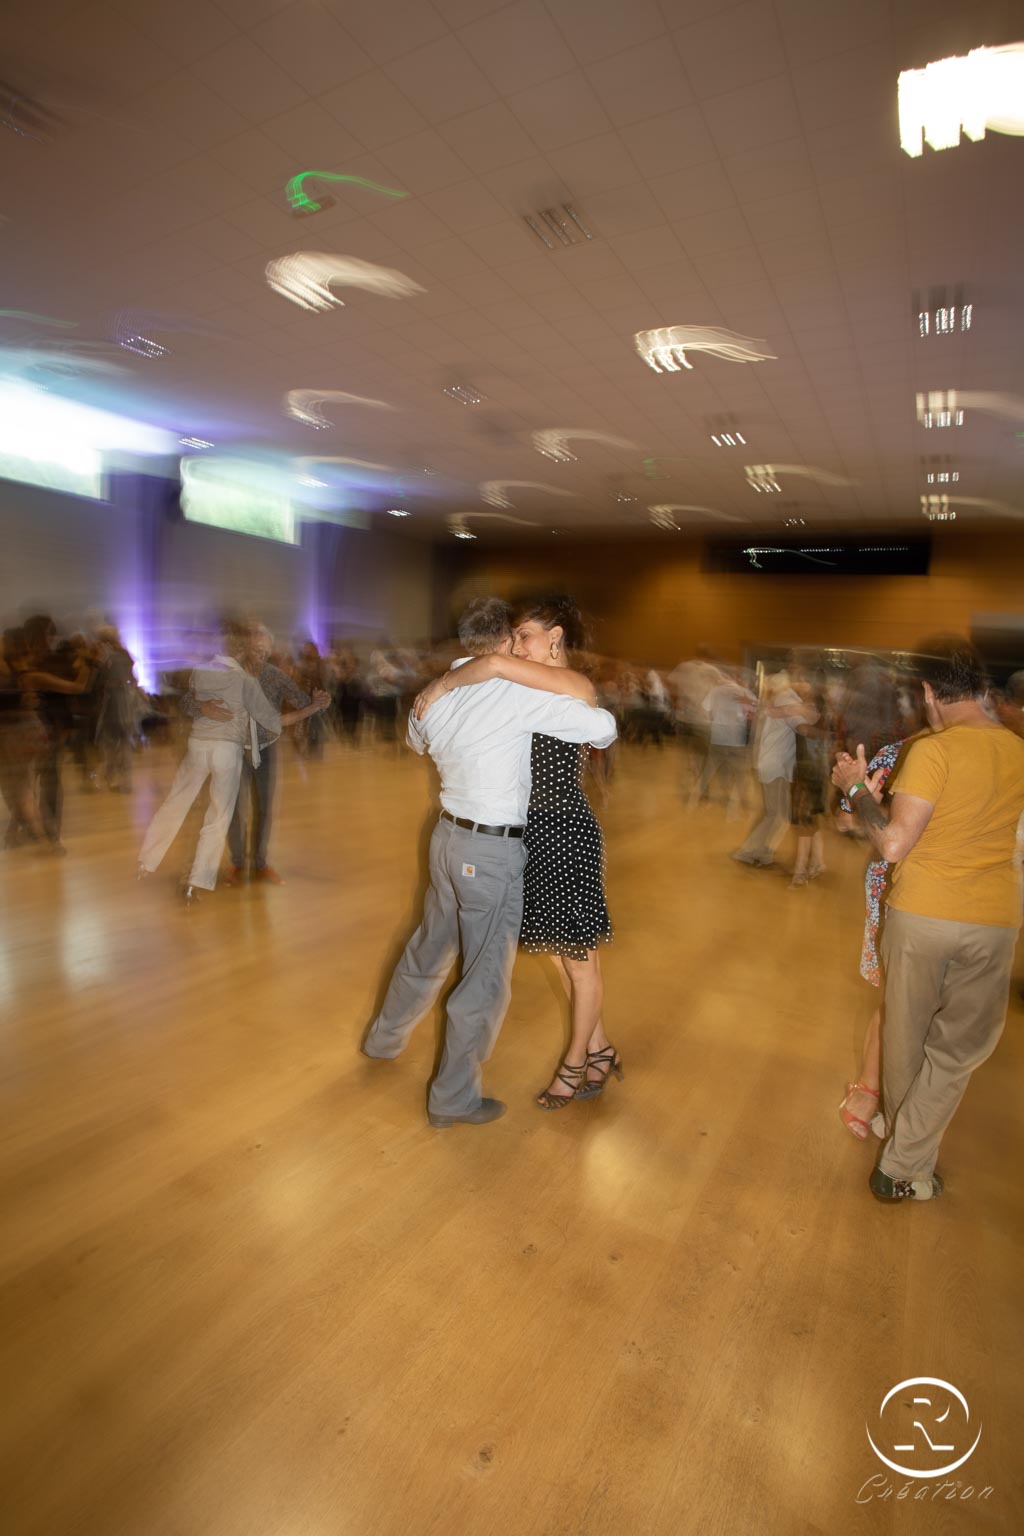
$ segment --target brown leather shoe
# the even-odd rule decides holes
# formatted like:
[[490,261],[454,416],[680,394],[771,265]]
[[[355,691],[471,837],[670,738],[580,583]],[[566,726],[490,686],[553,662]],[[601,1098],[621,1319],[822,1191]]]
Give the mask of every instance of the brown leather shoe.
[[269,866],[254,870],[254,879],[271,884],[280,886],[286,883],[284,879],[279,875],[273,867]]
[[223,878],[223,885],[227,887],[236,887],[243,883],[245,879],[245,871],[244,867],[236,866],[230,866]]

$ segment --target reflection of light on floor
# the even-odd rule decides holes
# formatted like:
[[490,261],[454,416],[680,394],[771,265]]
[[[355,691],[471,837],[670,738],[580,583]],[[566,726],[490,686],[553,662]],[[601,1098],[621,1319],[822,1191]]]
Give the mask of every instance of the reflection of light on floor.
[[108,923],[96,919],[95,913],[78,911],[73,904],[68,909],[58,931],[58,948],[59,966],[65,980],[76,984],[113,979],[113,958],[110,947]]
[[[629,1130],[623,1121],[615,1121],[599,1128],[590,1128],[583,1150],[585,1186],[587,1205],[596,1210],[622,1212],[624,1196],[635,1181],[638,1166],[635,1128]],[[598,1105],[572,1105],[567,1113]],[[607,1090],[610,1097],[620,1085],[614,1080]]]

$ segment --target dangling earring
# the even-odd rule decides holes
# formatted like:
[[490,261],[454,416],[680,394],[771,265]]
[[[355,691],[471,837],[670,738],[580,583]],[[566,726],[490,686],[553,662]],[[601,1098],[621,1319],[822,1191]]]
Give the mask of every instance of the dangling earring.
[[549,646],[549,654],[552,660],[556,660],[560,652],[560,648],[557,642],[552,642]]

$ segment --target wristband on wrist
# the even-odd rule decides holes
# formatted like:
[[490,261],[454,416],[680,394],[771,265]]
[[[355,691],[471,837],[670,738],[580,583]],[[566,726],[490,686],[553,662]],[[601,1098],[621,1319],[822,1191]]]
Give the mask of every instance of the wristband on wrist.
[[858,790],[867,790],[867,785],[862,781],[858,781],[851,786],[847,793],[847,797],[852,803]]

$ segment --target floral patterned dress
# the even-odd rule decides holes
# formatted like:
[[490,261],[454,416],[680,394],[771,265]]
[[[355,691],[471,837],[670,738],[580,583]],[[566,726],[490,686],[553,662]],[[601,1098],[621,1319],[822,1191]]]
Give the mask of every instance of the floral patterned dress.
[[[881,985],[881,970],[878,953],[878,940],[882,917],[882,906],[887,880],[889,866],[886,860],[874,859],[868,864],[865,876],[866,914],[859,974],[874,987]],[[902,740],[883,746],[868,763],[868,775],[882,770],[881,784],[885,786],[895,766],[904,744]],[[843,796],[842,808],[848,811],[852,810],[849,801]]]

